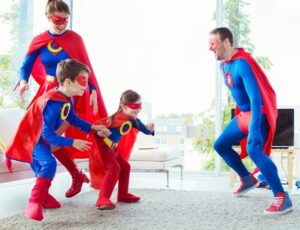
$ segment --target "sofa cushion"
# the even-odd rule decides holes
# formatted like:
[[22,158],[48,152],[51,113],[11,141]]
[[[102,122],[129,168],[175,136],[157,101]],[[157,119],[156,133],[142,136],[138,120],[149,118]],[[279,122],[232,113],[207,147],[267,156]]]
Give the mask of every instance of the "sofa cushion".
[[156,148],[146,147],[144,148],[138,148],[133,150],[130,159],[130,161],[145,161],[160,162],[167,161],[178,158],[182,155],[182,151],[178,148],[174,147],[162,147]]

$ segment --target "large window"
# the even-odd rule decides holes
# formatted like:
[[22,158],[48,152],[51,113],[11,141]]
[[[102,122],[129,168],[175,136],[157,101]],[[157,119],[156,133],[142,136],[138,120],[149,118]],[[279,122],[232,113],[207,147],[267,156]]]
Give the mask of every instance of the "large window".
[[277,102],[279,106],[286,107],[286,106],[299,107],[300,103],[299,90],[299,79],[298,75],[299,69],[299,59],[300,47],[296,44],[300,34],[299,30],[297,29],[300,25],[299,17],[300,11],[300,2],[296,0],[287,1],[281,0],[276,1],[268,0],[262,1],[256,0],[250,2],[249,11],[251,26],[251,38],[256,47],[255,55],[265,56],[269,57],[273,65],[270,71],[266,72],[277,94]]
[[[157,122],[158,130],[156,143],[176,145],[185,148],[192,145],[192,137],[186,142],[181,140],[185,137],[185,128],[178,128],[191,123],[197,125],[191,121],[186,122],[181,118],[187,113],[196,115],[210,108],[215,94],[215,64],[213,56],[208,52],[208,33],[214,26],[213,18],[215,7],[215,1],[205,0],[207,1],[190,0],[186,1],[160,0],[149,1],[145,0],[133,1],[135,0],[98,1],[74,0],[73,28],[82,35],[88,49],[94,69],[98,78],[109,113],[113,113],[117,109],[120,95],[126,89],[135,89],[142,95],[143,99],[152,105],[152,121]],[[197,158],[198,165],[190,170],[199,170],[201,158]],[[190,146],[185,152],[194,151]],[[173,122],[175,117],[180,123]],[[166,123],[161,123],[162,119]]]
[[173,113],[198,113],[209,106],[214,96],[214,66],[213,57],[208,53],[207,43],[208,31],[214,26],[213,17],[215,6],[213,1],[200,2],[196,0],[190,1],[155,0],[151,1],[142,0],[137,2],[132,0],[126,1],[94,1],[74,0],[74,30],[82,34],[86,43],[104,95],[108,109],[111,113],[116,109],[120,93],[124,90],[130,88],[138,90],[142,95],[144,99],[152,103],[153,107],[152,112],[155,115]]
[[295,148],[300,148],[300,138],[299,134],[300,126],[300,117],[299,76],[299,58],[300,48],[297,44],[297,40],[300,35],[300,31],[297,29],[300,25],[299,17],[300,13],[300,2],[296,0],[292,0],[287,2],[283,0],[274,1],[270,0],[262,1],[256,0],[251,2],[249,8],[249,12],[251,24],[251,38],[256,47],[255,55],[264,56],[268,56],[273,64],[272,69],[266,72],[273,86],[277,96],[277,101],[278,107],[285,108],[295,108]]
[[32,6],[32,2],[21,0],[16,0],[12,1],[1,1],[0,18],[0,29],[1,33],[0,54],[0,107],[12,107],[18,104],[17,98],[12,91],[13,85],[17,84],[18,76],[18,69],[21,63],[21,60],[23,56],[29,40],[32,36],[32,17],[28,17],[28,15],[32,15],[33,10]]
[[[112,1],[96,0],[73,0],[73,29],[83,37],[109,113],[113,113],[117,108],[120,95],[123,91],[130,88],[136,90],[142,95],[144,102],[144,111],[141,117],[145,122],[150,121],[156,121],[158,134],[156,142],[162,144],[170,144],[169,140],[185,149],[186,159],[190,162],[185,169],[196,170],[203,169],[204,162],[214,160],[206,155],[196,151],[192,145],[197,135],[210,135],[211,124],[215,122],[213,115],[214,111],[215,83],[216,74],[214,57],[208,50],[208,32],[215,27],[214,15],[217,1],[205,0],[151,0],[116,0]],[[277,94],[277,99],[279,107],[296,107],[296,135],[300,127],[299,117],[300,98],[297,94],[299,90],[298,77],[298,56],[300,49],[297,45],[297,39],[299,35],[299,25],[300,3],[296,0],[291,0],[287,2],[283,0],[251,0],[245,8],[245,13],[249,15],[250,41],[255,45],[254,56],[265,56],[269,58],[273,65],[266,73]],[[18,71],[30,40],[35,35],[49,28],[48,22],[44,14],[46,0],[13,0],[9,1],[1,1],[0,20],[1,41],[0,48],[0,106],[17,106],[16,95],[11,89],[18,79]],[[204,121],[208,121],[200,133],[197,126]],[[299,136],[296,136],[295,143],[299,146]],[[10,98],[4,95],[11,93]]]

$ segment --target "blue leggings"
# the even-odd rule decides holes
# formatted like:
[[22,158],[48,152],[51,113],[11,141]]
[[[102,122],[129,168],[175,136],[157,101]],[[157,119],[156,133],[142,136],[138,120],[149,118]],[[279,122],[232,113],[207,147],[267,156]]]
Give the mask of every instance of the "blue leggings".
[[[250,173],[245,166],[240,158],[239,154],[233,150],[232,146],[248,135],[241,131],[235,117],[228,125],[221,134],[215,142],[214,147],[217,152],[230,167],[242,178],[243,178],[251,174]],[[271,186],[273,194],[275,195],[279,192],[283,192],[284,191],[279,178],[278,174],[277,169],[274,163],[268,156],[263,153],[263,146],[260,148],[254,148],[251,144],[247,143],[247,150],[248,154],[251,159],[259,169],[266,179],[269,185]],[[261,135],[263,143],[264,143],[267,137],[269,127],[265,114],[262,117]]]

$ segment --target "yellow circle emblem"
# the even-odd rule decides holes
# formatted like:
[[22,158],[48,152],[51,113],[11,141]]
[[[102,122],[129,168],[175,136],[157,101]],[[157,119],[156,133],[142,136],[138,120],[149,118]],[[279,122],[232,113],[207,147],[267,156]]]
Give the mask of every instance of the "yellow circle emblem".
[[62,108],[61,111],[61,118],[62,120],[66,120],[66,119],[68,116],[70,111],[71,105],[70,103],[65,103]]
[[120,130],[120,133],[122,136],[128,134],[132,126],[132,123],[129,121],[124,122],[121,126],[119,132]]

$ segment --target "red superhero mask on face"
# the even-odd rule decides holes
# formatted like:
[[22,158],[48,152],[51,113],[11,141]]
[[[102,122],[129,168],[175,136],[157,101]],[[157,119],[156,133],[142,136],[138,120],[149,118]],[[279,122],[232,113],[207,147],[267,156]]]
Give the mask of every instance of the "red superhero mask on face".
[[79,76],[75,78],[77,79],[75,79],[78,84],[84,87],[87,87],[88,85],[88,77],[83,75],[79,75]]
[[134,110],[139,109],[143,108],[142,107],[142,103],[130,103],[126,104],[129,108]]
[[218,41],[218,40],[214,38],[210,38],[212,39],[209,39],[209,50],[211,51],[215,51],[219,42]]
[[51,20],[53,24],[58,25],[63,25],[68,23],[68,17],[66,18],[61,17],[56,15],[52,16],[51,15]]

